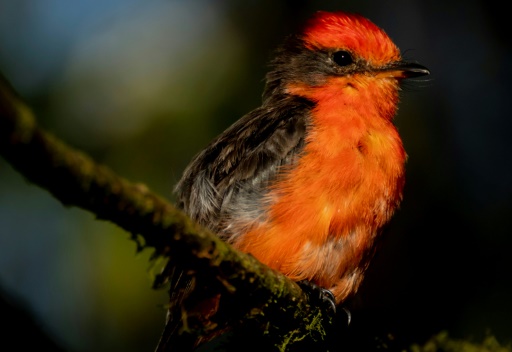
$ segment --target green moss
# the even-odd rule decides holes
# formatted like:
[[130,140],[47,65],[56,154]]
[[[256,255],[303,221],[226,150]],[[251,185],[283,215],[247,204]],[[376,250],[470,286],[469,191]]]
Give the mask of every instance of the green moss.
[[467,340],[450,338],[448,332],[443,331],[429,339],[423,346],[415,345],[411,346],[411,352],[435,352],[439,351],[450,352],[508,352],[512,351],[512,347],[509,345],[501,345],[495,337],[489,334],[483,341],[479,343]]

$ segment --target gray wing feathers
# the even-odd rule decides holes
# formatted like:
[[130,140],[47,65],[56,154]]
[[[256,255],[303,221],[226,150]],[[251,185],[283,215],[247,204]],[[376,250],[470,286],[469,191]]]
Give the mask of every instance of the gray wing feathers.
[[262,215],[262,201],[269,187],[279,176],[283,166],[292,167],[303,149],[311,103],[296,97],[286,97],[271,108],[261,107],[248,114],[234,124],[212,142],[207,148],[197,155],[185,171],[183,176],[176,188],[179,204],[189,216],[225,239],[236,236],[234,223],[246,224],[251,221],[257,221]]

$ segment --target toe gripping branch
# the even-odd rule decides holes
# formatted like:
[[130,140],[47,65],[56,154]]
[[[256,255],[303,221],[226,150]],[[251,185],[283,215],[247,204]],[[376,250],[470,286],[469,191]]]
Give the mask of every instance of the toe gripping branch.
[[323,288],[308,280],[304,280],[297,283],[305,293],[306,293],[311,304],[320,306],[326,310],[334,315],[336,314],[336,307],[335,298],[333,294],[330,290]]
[[[334,316],[336,315],[337,311],[336,302],[335,298],[333,294],[330,290],[323,288],[308,280],[296,282],[307,295],[309,299],[311,304],[320,306],[323,309]],[[347,316],[347,327],[351,322],[351,313],[346,307],[341,307]]]

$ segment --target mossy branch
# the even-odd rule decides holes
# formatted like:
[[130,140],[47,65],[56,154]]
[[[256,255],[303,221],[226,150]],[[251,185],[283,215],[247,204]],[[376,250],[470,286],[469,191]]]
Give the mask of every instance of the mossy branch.
[[[283,350],[293,345],[324,340],[326,331],[331,322],[322,311],[315,307],[310,306],[299,286],[284,276],[270,269],[251,256],[235,250],[209,231],[196,224],[183,213],[161,197],[151,192],[145,185],[132,183],[116,174],[107,167],[96,163],[89,156],[67,145],[38,126],[31,110],[16,93],[5,79],[0,76],[0,154],[27,179],[45,189],[66,206],[76,206],[92,212],[100,219],[111,221],[132,234],[142,248],[153,247],[155,255],[173,259],[192,272],[201,273],[216,280],[219,294],[231,295],[236,305],[231,320],[237,321],[246,320],[258,322],[260,336],[272,336],[272,343],[278,349]],[[199,327],[191,333],[200,335],[203,327]]]

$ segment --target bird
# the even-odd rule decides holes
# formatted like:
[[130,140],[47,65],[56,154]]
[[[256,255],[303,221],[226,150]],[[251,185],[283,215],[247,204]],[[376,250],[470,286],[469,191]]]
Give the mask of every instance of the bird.
[[[286,38],[276,51],[267,74],[261,105],[237,120],[192,159],[174,189],[178,207],[194,220],[240,251],[249,253],[263,263],[297,282],[307,282],[326,290],[338,305],[355,295],[378,245],[382,231],[400,205],[405,179],[405,164],[408,157],[394,121],[399,104],[402,80],[429,75],[431,71],[416,62],[404,60],[399,49],[384,31],[364,16],[355,13],[317,11],[305,24],[302,30]],[[176,308],[186,292],[187,284],[180,284],[181,274],[175,270],[171,283],[171,297]],[[167,328],[160,341],[160,350],[165,350],[166,342],[171,329]],[[181,317],[170,310],[168,325]]]

